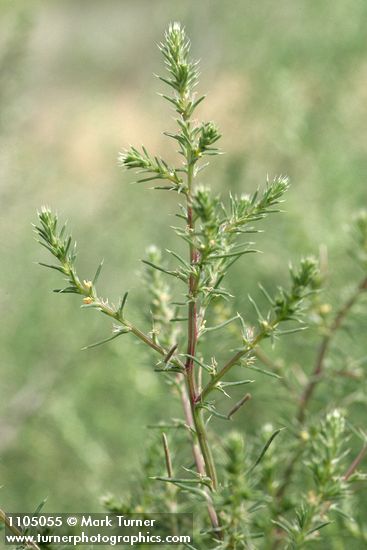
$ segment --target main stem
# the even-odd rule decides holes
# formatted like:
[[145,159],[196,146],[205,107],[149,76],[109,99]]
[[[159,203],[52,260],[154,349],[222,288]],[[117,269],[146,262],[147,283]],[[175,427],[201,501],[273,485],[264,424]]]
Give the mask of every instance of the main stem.
[[[198,253],[193,243],[190,241],[190,264],[193,269],[189,279],[188,298],[189,296],[188,315],[188,336],[186,370],[187,383],[191,409],[197,438],[204,461],[207,476],[211,479],[211,485],[213,490],[217,490],[217,478],[216,471],[211,451],[209,445],[202,411],[196,405],[197,394],[194,367],[194,359],[196,351],[198,327],[197,326],[197,280],[194,271],[198,258]],[[188,230],[192,236],[195,224],[193,217],[192,198],[192,189],[194,173],[194,168],[193,164],[189,162],[187,172],[188,193],[187,194],[187,220]]]
[[[186,387],[179,379],[178,383],[178,387],[183,407],[187,425],[191,428],[192,438],[192,447],[193,455],[196,466],[197,472],[203,476],[206,476],[206,469],[201,450],[196,437],[193,432],[195,432],[195,425],[189,398]],[[212,525],[215,530],[218,530],[219,526],[218,517],[208,490],[205,487],[205,491],[207,494],[207,504],[208,512]]]
[[[189,394],[191,403],[195,403],[196,395],[196,389],[194,369],[194,362],[193,357],[195,356],[197,340],[197,316],[196,293],[197,282],[194,274],[192,271],[189,278],[188,299],[189,297],[188,314],[188,336],[187,353],[188,357],[186,363],[186,372]],[[191,237],[194,231],[194,226],[192,202],[193,169],[193,165],[189,162],[187,176],[188,189],[187,198],[187,225]],[[189,248],[190,262],[190,266],[194,269],[197,259],[197,252],[192,242],[190,242]]]

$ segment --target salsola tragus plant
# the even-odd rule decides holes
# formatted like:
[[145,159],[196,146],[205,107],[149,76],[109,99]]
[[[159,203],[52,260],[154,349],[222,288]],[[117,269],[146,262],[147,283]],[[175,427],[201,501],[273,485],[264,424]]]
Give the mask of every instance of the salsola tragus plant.
[[[178,466],[172,458],[172,447],[177,440],[162,433],[161,453],[154,447],[146,466],[146,477],[129,499],[105,498],[105,506],[112,511],[195,510],[196,530],[193,548],[228,549],[251,548],[301,548],[320,538],[320,530],[330,524],[330,514],[340,512],[339,521],[355,540],[362,539],[364,531],[353,523],[343,506],[351,497],[350,484],[362,478],[356,471],[366,451],[366,438],[362,430],[352,429],[363,441],[362,450],[356,458],[348,460],[346,431],[351,432],[343,409],[327,410],[324,418],[308,415],[309,404],[324,375],[326,358],[335,336],[358,299],[367,288],[366,263],[367,224],[365,214],[357,219],[359,260],[364,274],[355,291],[334,315],[321,301],[319,290],[324,278],[314,258],[304,258],[297,267],[291,266],[289,285],[273,293],[260,286],[268,305],[266,311],[250,297],[249,306],[256,312],[257,322],[251,324],[239,312],[214,324],[213,306],[223,301],[230,302],[231,295],[225,284],[227,274],[235,262],[256,252],[248,238],[259,230],[258,222],[277,211],[289,186],[287,178],[282,176],[266,182],[263,189],[251,195],[231,195],[223,201],[200,182],[208,157],[218,155],[219,130],[213,122],[197,122],[194,116],[205,96],[197,96],[198,63],[190,59],[190,43],[181,24],[175,23],[169,26],[160,48],[168,73],[160,79],[169,91],[161,95],[176,111],[177,130],[165,133],[177,146],[181,161],[175,166],[141,148],[131,147],[120,155],[121,167],[138,172],[140,183],[156,181],[155,189],[177,193],[179,225],[173,229],[187,247],[186,257],[174,251],[167,251],[168,261],[155,246],[148,249],[145,278],[151,296],[151,329],[145,332],[129,318],[126,292],[116,306],[98,294],[97,285],[102,266],[98,267],[93,278],[80,279],[76,267],[76,248],[64,225],[60,229],[57,215],[47,208],[41,209],[36,230],[40,242],[58,261],[54,264],[40,264],[62,273],[67,283],[55,292],[77,294],[82,298],[82,307],[100,311],[113,321],[112,334],[103,343],[126,334],[143,341],[157,356],[155,370],[162,375],[182,403],[183,419],[170,424],[181,429],[192,450],[192,459]],[[252,396],[247,392],[233,405],[224,410],[218,407],[218,396],[229,396],[239,386],[245,386],[253,380],[237,375],[240,369],[245,373],[257,372],[275,377],[295,396],[296,414],[288,423],[291,435],[280,434],[282,427],[267,424],[256,437],[230,432],[228,436],[216,437],[211,430],[211,419],[231,420]],[[285,370],[264,353],[261,343],[304,330],[306,319],[320,328],[321,340],[313,374],[294,387]],[[237,336],[237,347],[222,364],[215,358],[216,350],[203,346],[208,335],[215,331],[223,334],[229,330]],[[170,278],[182,284],[182,293],[176,298],[169,284]],[[162,423],[162,432],[171,426]]]

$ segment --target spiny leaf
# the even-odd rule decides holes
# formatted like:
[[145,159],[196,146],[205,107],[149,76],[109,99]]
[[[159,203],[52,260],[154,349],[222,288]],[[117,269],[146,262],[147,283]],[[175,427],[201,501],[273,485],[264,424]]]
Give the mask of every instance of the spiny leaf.
[[46,498],[42,500],[38,506],[36,508],[34,512],[35,515],[39,514],[44,507],[47,502],[48,498],[46,496]]
[[206,477],[202,477],[201,479],[193,478],[194,479],[188,478],[173,478],[158,476],[154,476],[150,478],[150,479],[171,483],[177,484],[178,483],[190,485],[197,485],[195,484],[210,486],[210,482],[211,482],[210,478]]
[[122,299],[118,309],[118,315],[121,319],[123,315],[123,311],[128,297],[128,292],[125,292]]
[[247,363],[243,361],[241,363],[244,367],[249,369],[260,373],[264,375],[272,377],[278,379],[282,379],[282,376],[279,375],[273,372],[259,367],[254,365],[250,365]]
[[206,402],[202,403],[201,402],[200,406],[205,409],[213,415],[223,420],[229,420],[228,416],[218,412],[214,406],[208,403],[204,403]]
[[38,262],[39,265],[44,267],[56,270],[60,272],[65,275],[66,274],[65,271],[64,267],[60,266],[50,265],[52,264],[47,264],[42,262]]
[[223,387],[230,387],[242,385],[253,383],[256,382],[253,380],[240,380],[242,381],[224,382],[220,382],[220,385]]
[[307,532],[306,534],[309,535],[315,532],[316,531],[318,531],[323,528],[332,523],[331,521],[327,521],[320,524],[319,524],[308,531]]
[[248,298],[250,302],[254,308],[258,317],[259,320],[264,320],[264,319],[261,312],[260,311],[254,299],[249,295],[248,294]]
[[97,282],[99,278],[104,262],[103,258],[99,265],[97,269],[94,277],[92,281],[92,282],[94,286]]
[[243,255],[252,253],[256,253],[260,252],[259,250],[255,249],[249,249],[239,252],[232,252],[220,254],[216,254],[209,257],[209,259],[232,258],[230,257],[233,257],[239,258]]
[[167,270],[166,269],[147,260],[142,260],[142,262],[152,268],[162,272],[168,275],[173,276],[179,278],[185,282],[187,281],[187,278],[177,271],[173,271]]
[[180,356],[192,359],[195,363],[208,372],[212,373],[213,372],[213,368],[202,361],[198,359],[198,357],[190,355],[191,354],[180,354]]
[[201,330],[202,334],[209,332],[214,332],[212,331],[218,330],[228,325],[239,318],[238,314],[231,318],[215,326],[211,327],[206,327]]
[[88,345],[82,348],[82,352],[83,351],[97,347],[98,347],[111,341],[123,334],[128,334],[131,330],[128,328],[123,328],[125,329],[120,329],[115,333],[111,336],[98,342]]
[[281,431],[282,431],[286,428],[279,428],[272,434],[264,446],[259,456],[252,467],[251,467],[249,471],[251,472],[262,460],[271,444]]

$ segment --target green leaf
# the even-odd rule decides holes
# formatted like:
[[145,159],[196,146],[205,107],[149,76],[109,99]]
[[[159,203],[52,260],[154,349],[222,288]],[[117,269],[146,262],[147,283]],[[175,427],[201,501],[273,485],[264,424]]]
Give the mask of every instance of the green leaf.
[[314,527],[308,531],[307,532],[306,534],[309,535],[321,529],[326,526],[331,524],[333,522],[329,521],[324,522]]
[[175,252],[168,249],[166,249],[167,252],[175,257],[182,265],[189,270],[191,269],[189,264],[178,254]]
[[285,520],[271,520],[274,525],[276,525],[286,532],[287,532],[290,536],[292,532],[292,528],[291,524],[284,519]]
[[209,258],[207,259],[213,260],[223,258],[240,257],[243,255],[253,253],[258,253],[259,251],[260,250],[252,249],[248,249],[240,252],[235,252],[219,254],[209,256]]
[[280,330],[277,329],[276,332],[277,335],[287,335],[300,332],[308,329],[308,327],[306,326],[302,326],[300,327],[296,327],[292,329]]
[[101,272],[104,262],[103,258],[99,265],[97,269],[94,277],[92,281],[92,283],[94,286],[97,282]]
[[205,403],[200,403],[200,406],[209,412],[213,415],[223,420],[229,421],[227,420],[229,420],[228,416],[218,412],[215,408],[215,407],[209,404],[204,402]]
[[170,373],[183,373],[185,372],[184,369],[176,366],[167,366],[164,368],[156,368],[155,367],[154,372],[165,373],[169,374]]
[[253,383],[256,382],[253,380],[240,380],[242,381],[226,382],[220,382],[220,385],[223,387],[230,387],[242,385]]
[[187,278],[185,277],[177,271],[173,271],[167,270],[162,267],[151,262],[147,260],[142,260],[142,262],[152,268],[162,272],[168,275],[170,275],[179,278],[185,282],[187,282]]
[[189,358],[191,359],[202,368],[208,372],[211,373],[213,372],[213,367],[204,363],[205,362],[201,361],[196,357],[189,354],[180,354],[181,357]]
[[259,320],[263,321],[264,319],[261,312],[260,311],[254,299],[249,295],[248,294],[248,298],[250,302],[254,308],[258,317]]
[[117,332],[111,336],[98,342],[89,345],[82,348],[81,347],[82,351],[83,351],[97,347],[98,347],[111,341],[123,334],[126,334],[130,332],[130,328],[124,328],[126,329],[121,329]]
[[276,430],[270,437],[264,446],[259,456],[252,467],[250,468],[249,472],[251,472],[262,460],[270,446],[273,441],[278,435],[279,433],[285,429],[285,427]]
[[261,291],[272,307],[274,306],[274,301],[268,293],[261,283],[258,283],[258,285]]
[[149,189],[159,190],[174,191],[178,190],[176,189],[178,188],[172,185],[164,185],[160,186],[155,186]]
[[260,373],[264,375],[272,377],[278,379],[282,379],[282,376],[279,375],[271,371],[258,367],[254,365],[248,365],[247,363],[243,362],[240,363],[244,366],[244,367],[249,369]]
[[201,479],[193,478],[194,479],[188,478],[173,478],[158,476],[154,476],[150,478],[150,479],[171,483],[177,484],[178,483],[192,485],[201,485],[210,486],[211,481],[210,478],[206,477],[201,477]]
[[209,332],[212,332],[216,330],[218,330],[228,325],[234,321],[239,319],[239,318],[238,314],[233,317],[215,326],[211,327],[205,327],[202,331],[201,330],[202,334]]
[[46,498],[42,500],[38,506],[36,508],[34,512],[35,515],[39,514],[44,507],[48,499],[47,496]]
[[65,275],[65,270],[62,266],[58,266],[47,264],[42,262],[38,262],[39,265],[44,267],[58,271]]
[[174,482],[174,484],[182,490],[189,493],[202,498],[207,502],[208,498],[206,491],[197,487],[192,486],[185,484],[183,484],[178,482]]
[[172,423],[162,422],[160,422],[156,424],[149,424],[148,423],[147,428],[152,429],[161,429],[159,430],[166,429],[173,429],[182,428],[186,430],[187,429],[187,425],[186,424],[183,420],[179,419],[173,419]]
[[123,311],[128,297],[128,292],[125,292],[122,299],[118,309],[118,315],[121,319],[123,315]]
[[80,294],[80,292],[78,288],[73,286],[69,286],[62,289],[54,289],[53,292],[58,293],[67,293]]

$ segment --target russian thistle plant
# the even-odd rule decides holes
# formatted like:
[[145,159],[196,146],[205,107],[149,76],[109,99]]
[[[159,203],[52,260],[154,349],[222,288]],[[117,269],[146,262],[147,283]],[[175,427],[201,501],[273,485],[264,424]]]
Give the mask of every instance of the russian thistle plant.
[[[76,247],[65,226],[60,227],[57,215],[44,206],[39,213],[36,229],[40,242],[57,260],[55,264],[41,264],[62,274],[67,283],[55,292],[77,294],[82,299],[82,307],[100,311],[112,320],[112,334],[98,345],[127,334],[145,343],[158,358],[154,369],[163,376],[183,406],[183,420],[173,420],[172,426],[181,427],[192,452],[192,463],[188,457],[178,470],[169,447],[177,441],[162,434],[162,452],[153,451],[146,478],[132,497],[119,501],[110,496],[104,502],[109,511],[152,511],[165,505],[168,511],[194,510],[197,518],[195,541],[197,548],[225,549],[286,547],[300,548],[318,538],[321,528],[329,524],[328,514],[349,496],[349,484],[357,479],[356,471],[364,453],[348,466],[346,462],[344,411],[329,411],[320,426],[305,423],[309,403],[322,377],[326,355],[335,334],[356,301],[367,287],[366,270],[367,223],[363,215],[357,221],[359,256],[365,278],[332,320],[318,298],[322,277],[316,259],[304,257],[297,267],[291,266],[288,286],[272,292],[259,285],[268,305],[265,310],[250,297],[249,306],[256,313],[257,322],[250,324],[239,312],[213,324],[213,311],[218,303],[229,302],[232,296],[225,284],[228,272],[237,261],[256,252],[249,237],[259,231],[258,223],[278,210],[288,186],[287,177],[276,177],[252,194],[232,195],[222,199],[201,183],[201,174],[207,165],[207,159],[220,153],[217,145],[221,134],[214,122],[197,122],[195,113],[205,96],[197,96],[198,63],[190,59],[190,43],[181,24],[170,25],[160,46],[167,70],[166,76],[159,78],[169,90],[161,95],[176,111],[177,131],[165,133],[177,146],[181,161],[174,166],[143,148],[130,147],[120,155],[121,167],[138,172],[138,182],[155,182],[155,189],[177,193],[179,225],[173,229],[188,249],[185,257],[174,251],[167,251],[167,258],[154,246],[147,251],[145,280],[150,294],[151,327],[147,332],[136,325],[128,315],[127,292],[116,305],[98,294],[97,284],[102,268],[100,263],[93,278],[80,279],[76,266]],[[248,385],[252,380],[235,375],[239,367],[248,374],[254,371],[275,377],[288,387],[287,376],[263,353],[261,343],[304,330],[307,318],[320,327],[322,338],[313,375],[304,384],[296,399],[297,409],[295,422],[288,422],[296,436],[287,446],[284,435],[282,445],[277,447],[281,428],[267,424],[256,439],[233,432],[221,439],[211,433],[210,422],[215,417],[229,422],[252,396],[246,391],[239,401],[225,410],[218,407],[218,396],[229,397],[235,387]],[[236,334],[237,346],[222,364],[216,358],[216,352],[223,353],[221,345],[209,352],[203,344],[210,333],[223,334],[230,329]],[[305,494],[303,484],[289,496],[287,492],[299,463],[304,463],[309,475],[310,491]],[[175,297],[169,282],[170,278],[182,284],[182,293]],[[160,489],[152,488],[153,483],[161,483]]]

